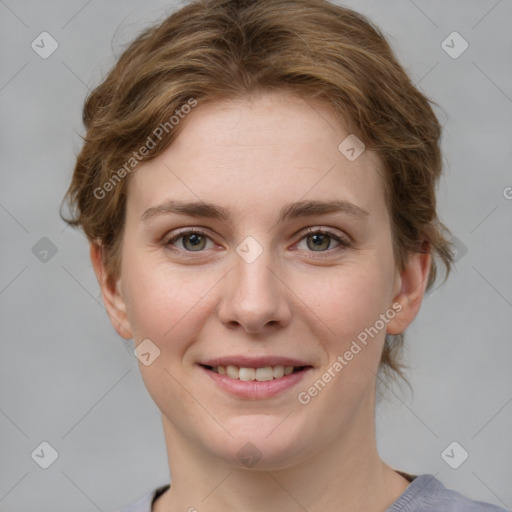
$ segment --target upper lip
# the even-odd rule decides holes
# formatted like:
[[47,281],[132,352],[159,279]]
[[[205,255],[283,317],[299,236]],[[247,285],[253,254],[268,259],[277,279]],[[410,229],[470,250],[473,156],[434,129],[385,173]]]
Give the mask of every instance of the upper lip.
[[257,357],[249,357],[242,355],[237,356],[232,356],[220,357],[204,361],[198,364],[212,367],[233,365],[232,366],[252,368],[261,368],[271,366],[293,366],[298,367],[307,366],[311,366],[308,362],[286,357],[275,356]]

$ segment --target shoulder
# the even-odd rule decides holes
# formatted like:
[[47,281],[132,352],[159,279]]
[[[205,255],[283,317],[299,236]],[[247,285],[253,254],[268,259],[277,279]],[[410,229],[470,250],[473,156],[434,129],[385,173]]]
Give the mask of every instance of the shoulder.
[[125,507],[118,512],[152,512],[152,505],[155,500],[159,496],[169,488],[169,484],[151,490],[135,502]]
[[499,512],[507,512],[506,509],[484,502],[472,500],[456,491],[447,488],[434,476],[430,474],[424,474],[416,477],[404,492],[386,512]]

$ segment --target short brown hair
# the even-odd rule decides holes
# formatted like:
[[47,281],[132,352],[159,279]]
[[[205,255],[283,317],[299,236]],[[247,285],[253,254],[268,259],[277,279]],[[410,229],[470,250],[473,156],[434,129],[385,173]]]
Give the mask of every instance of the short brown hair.
[[[427,289],[433,285],[436,275],[436,258],[444,264],[448,277],[453,258],[446,236],[448,232],[437,216],[435,189],[442,170],[442,161],[439,144],[441,128],[428,99],[414,86],[379,29],[362,15],[324,0],[195,0],[139,35],[124,51],[104,81],[88,95],[83,110],[83,120],[86,130],[83,147],[77,157],[73,177],[65,198],[72,212],[72,218],[62,218],[71,225],[82,227],[89,241],[103,245],[106,270],[111,277],[119,276],[128,179],[126,163],[154,133],[156,127],[165,126],[192,98],[197,104],[224,99],[240,99],[257,92],[286,89],[305,98],[327,100],[340,122],[379,155],[385,171],[385,193],[391,221],[395,259],[400,270],[411,252],[428,250],[433,254]],[[387,335],[380,366],[384,371],[392,370],[403,376],[399,355],[404,335]],[[145,163],[161,154],[177,136],[183,123],[178,123],[163,134],[153,149],[136,158]]]

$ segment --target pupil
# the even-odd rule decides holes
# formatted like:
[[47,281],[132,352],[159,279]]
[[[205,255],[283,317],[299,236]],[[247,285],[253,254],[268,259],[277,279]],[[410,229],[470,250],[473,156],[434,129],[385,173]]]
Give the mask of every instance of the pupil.
[[191,246],[197,246],[201,244],[202,240],[202,235],[192,234],[187,236],[187,238]]
[[325,242],[327,239],[327,245],[329,245],[328,237],[322,234],[314,234],[316,235],[312,235],[313,243],[316,248],[317,246],[317,248],[322,246],[323,243],[325,247]]

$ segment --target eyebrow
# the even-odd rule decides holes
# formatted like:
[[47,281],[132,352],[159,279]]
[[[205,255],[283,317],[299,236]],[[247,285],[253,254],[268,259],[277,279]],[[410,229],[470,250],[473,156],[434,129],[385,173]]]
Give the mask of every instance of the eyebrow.
[[[333,213],[342,213],[355,218],[364,219],[369,216],[368,211],[346,200],[331,200],[327,201],[311,200],[306,201],[301,201],[287,204],[281,210],[278,217],[277,223],[281,223],[287,220],[303,217]],[[229,209],[224,208],[213,204],[200,201],[188,202],[169,200],[159,205],[151,207],[144,212],[140,217],[141,221],[146,222],[150,219],[160,215],[177,214],[200,218],[211,218],[226,222],[234,217],[233,212]]]

